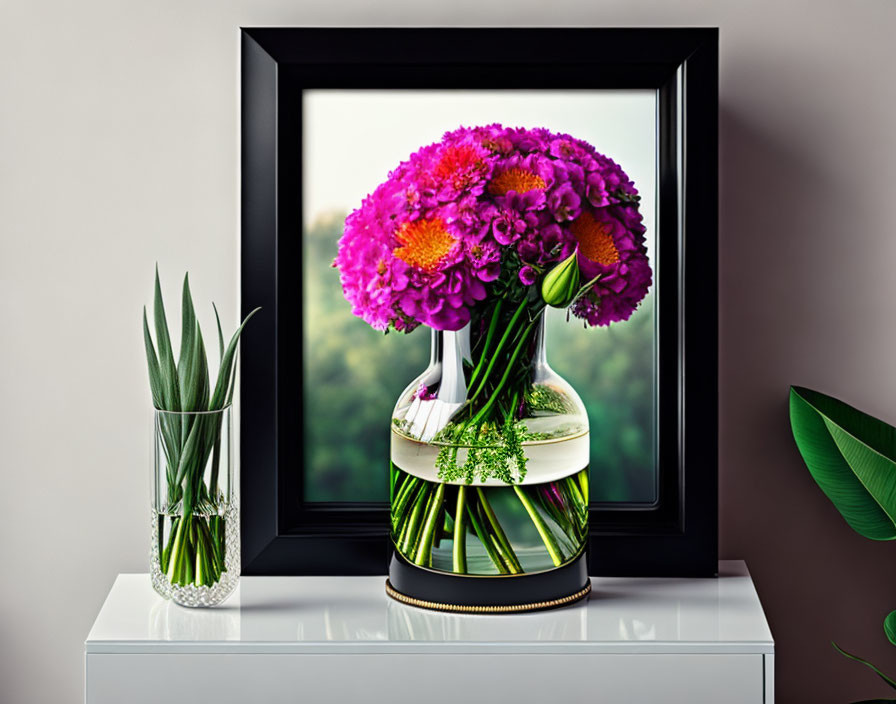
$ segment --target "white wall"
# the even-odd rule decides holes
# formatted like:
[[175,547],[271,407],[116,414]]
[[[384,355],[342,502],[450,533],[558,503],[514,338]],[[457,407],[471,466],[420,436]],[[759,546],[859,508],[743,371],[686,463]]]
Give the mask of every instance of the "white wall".
[[[876,692],[871,676],[830,654],[825,639],[846,628],[855,650],[896,660],[881,639],[880,617],[896,604],[893,551],[855,539],[812,487],[786,441],[785,384],[799,381],[845,395],[870,411],[893,418],[896,278],[892,274],[896,244],[892,232],[896,164],[894,55],[895,2],[759,0],[753,2],[525,0],[504,3],[336,0],[320,4],[299,0],[5,0],[0,6],[0,493],[0,699],[8,703],[80,701],[83,640],[116,572],[145,570],[148,534],[149,402],[139,326],[140,306],[150,299],[153,262],[158,261],[172,294],[183,269],[192,271],[196,301],[216,300],[230,325],[236,320],[238,281],[238,27],[242,25],[719,25],[722,30],[722,360],[722,556],[750,559],[779,640],[779,696],[816,688],[815,701],[858,699]],[[827,579],[844,564],[863,598],[825,591]],[[802,546],[835,542],[825,563],[799,556]],[[760,484],[768,501],[747,504],[736,498]],[[789,555],[773,555],[776,534],[786,536]],[[801,642],[812,622],[825,624]],[[819,609],[799,617],[799,603]]]

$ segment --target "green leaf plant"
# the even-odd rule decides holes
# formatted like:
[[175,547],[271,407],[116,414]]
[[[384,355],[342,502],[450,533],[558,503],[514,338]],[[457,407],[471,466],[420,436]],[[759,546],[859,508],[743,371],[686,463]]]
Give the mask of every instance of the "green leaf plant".
[[153,405],[157,410],[169,412],[158,414],[158,429],[164,454],[167,494],[164,512],[171,521],[170,531],[159,547],[160,567],[172,584],[178,586],[211,586],[218,582],[225,569],[225,517],[221,509],[224,502],[218,494],[218,476],[221,452],[222,414],[213,412],[227,408],[232,402],[238,343],[246,323],[259,309],[251,311],[225,347],[218,313],[215,307],[218,340],[219,366],[214,388],[211,384],[207,355],[200,326],[196,317],[187,273],[183,280],[180,349],[175,363],[158,272],[156,268],[153,314],[155,342],[152,338],[146,308],[143,312],[143,331]]
[[[896,428],[858,410],[839,400],[809,389],[793,386],[790,390],[790,415],[792,431],[798,448],[813,478],[852,529],[869,540],[896,540]],[[896,690],[896,681],[886,676],[872,664],[841,649],[836,643],[831,643],[838,652],[869,667],[892,688]],[[896,610],[885,618],[884,631],[889,641],[896,646]],[[868,702],[896,702],[896,699],[875,699]]]

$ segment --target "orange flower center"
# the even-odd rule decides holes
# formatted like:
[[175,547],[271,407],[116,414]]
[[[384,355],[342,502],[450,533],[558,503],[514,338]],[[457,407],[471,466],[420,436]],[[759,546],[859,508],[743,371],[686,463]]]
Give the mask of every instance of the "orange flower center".
[[393,250],[393,255],[412,266],[430,272],[434,271],[451,250],[456,240],[446,230],[443,222],[438,218],[430,220],[421,220],[404,224],[397,233],[396,237],[401,246]]
[[440,181],[449,181],[458,187],[462,187],[469,181],[475,177],[476,173],[483,169],[485,165],[476,149],[468,145],[460,145],[446,148],[440,157],[433,170],[434,177]]
[[546,188],[546,182],[539,176],[529,171],[515,167],[502,172],[489,182],[489,192],[495,195],[504,195],[510,191],[514,191],[518,193],[525,193],[532,190]]
[[590,260],[605,266],[611,265],[619,261],[619,253],[612,238],[610,226],[595,219],[592,213],[585,211],[570,224],[571,231],[579,243],[579,251]]

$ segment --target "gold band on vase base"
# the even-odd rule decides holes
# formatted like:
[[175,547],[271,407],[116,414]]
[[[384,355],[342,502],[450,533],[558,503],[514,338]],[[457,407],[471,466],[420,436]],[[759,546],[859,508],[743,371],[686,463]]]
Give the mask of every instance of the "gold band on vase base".
[[573,594],[561,598],[545,601],[520,604],[502,605],[460,605],[420,600],[403,594],[394,589],[387,578],[385,585],[387,595],[395,600],[405,604],[422,608],[446,612],[491,614],[506,613],[515,613],[551,609],[571,604],[587,597],[592,589],[590,579],[584,588]]

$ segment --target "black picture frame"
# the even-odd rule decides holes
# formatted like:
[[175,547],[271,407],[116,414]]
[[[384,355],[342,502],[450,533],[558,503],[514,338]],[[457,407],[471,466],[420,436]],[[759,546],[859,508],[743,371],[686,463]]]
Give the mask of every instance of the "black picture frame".
[[247,28],[241,29],[242,301],[244,314],[256,306],[264,308],[243,336],[241,378],[242,574],[386,574],[389,550],[386,506],[373,504],[303,504],[294,498],[302,496],[301,311],[301,211],[302,90],[313,88],[615,89],[648,87],[658,92],[658,256],[663,278],[659,305],[659,497],[655,505],[592,505],[589,572],[598,575],[713,576],[717,568],[717,414],[718,30],[714,28],[636,29],[423,29]]

